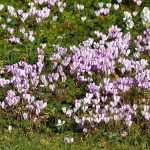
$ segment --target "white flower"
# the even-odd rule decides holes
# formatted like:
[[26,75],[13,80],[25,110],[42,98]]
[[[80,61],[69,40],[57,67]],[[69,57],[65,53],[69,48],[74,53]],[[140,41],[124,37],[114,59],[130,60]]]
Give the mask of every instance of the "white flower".
[[74,142],[74,138],[72,137],[65,137],[64,140],[64,142],[70,144]]
[[113,6],[115,10],[118,10],[119,8],[119,4],[114,4]]
[[98,16],[100,15],[100,10],[96,10],[98,11],[95,11],[95,15]]
[[77,9],[80,10],[84,10],[84,5],[78,4],[77,5]]
[[11,18],[7,18],[7,23],[11,22],[13,20]]
[[14,29],[9,27],[8,26],[7,31],[11,34],[15,33],[14,32]]
[[128,20],[126,19],[132,18],[132,16],[130,12],[126,11],[124,12],[124,16],[123,20]]
[[59,118],[56,126],[61,126],[65,124],[65,123],[64,119],[63,121],[61,120]]
[[17,17],[17,14],[14,7],[8,5],[7,7],[8,11],[8,13],[12,16]]
[[52,19],[54,21],[56,21],[58,18],[58,16],[53,16]]
[[132,13],[134,17],[137,16],[138,12],[136,11],[135,11]]
[[4,29],[6,29],[6,24],[1,24],[1,28]]
[[122,137],[125,137],[129,134],[125,131],[123,131],[121,134]]
[[5,104],[4,101],[2,102],[0,102],[0,105],[3,110],[5,108]]
[[148,26],[150,25],[150,9],[148,7],[144,7],[144,8],[141,14],[142,21],[143,25]]
[[29,40],[29,41],[33,42],[35,39],[35,37],[31,35],[30,34],[28,38]]
[[123,1],[121,0],[117,0],[118,3],[121,3]]
[[99,1],[98,6],[102,8],[104,6],[104,2],[100,2]]
[[134,27],[134,23],[131,19],[127,24],[127,28],[132,29]]
[[134,55],[134,57],[139,58],[140,57],[140,53],[139,52],[135,52]]
[[61,13],[65,10],[64,9],[63,7],[60,7],[59,10]]
[[85,133],[89,132],[88,131],[87,128],[84,128],[83,131]]
[[4,8],[4,5],[2,4],[0,4],[0,10],[1,12]]
[[27,113],[23,113],[23,119],[26,120],[28,119],[28,114]]
[[23,27],[22,29],[21,27],[19,31],[22,33],[25,33],[25,28]]
[[111,3],[107,3],[106,6],[107,8],[111,8],[112,4]]
[[17,12],[20,16],[23,12],[23,10],[22,9],[18,9]]
[[131,121],[127,121],[128,128],[129,126],[130,128],[133,122],[130,120]]
[[64,107],[62,109],[63,113],[66,113],[67,109],[68,108]]
[[141,0],[137,0],[136,3],[139,7],[142,3],[142,1]]
[[72,113],[73,113],[73,111],[68,109],[66,112],[66,115],[69,117],[71,117]]
[[8,127],[8,131],[11,132],[12,130],[12,126],[10,124]]
[[81,17],[81,21],[84,22],[86,20],[86,16],[82,16],[84,17]]
[[55,84],[50,84],[49,87],[49,89],[53,92],[55,89]]

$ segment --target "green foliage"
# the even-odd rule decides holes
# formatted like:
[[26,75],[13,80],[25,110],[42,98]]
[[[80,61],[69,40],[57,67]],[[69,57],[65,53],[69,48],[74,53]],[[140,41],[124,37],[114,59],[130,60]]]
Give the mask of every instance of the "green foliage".
[[[138,124],[129,130],[128,136],[123,138],[120,134],[125,128],[123,125],[119,124],[117,129],[117,125],[112,123],[108,128],[103,124],[96,132],[85,135],[73,131],[73,124],[67,122],[66,129],[61,131],[56,129],[56,124],[59,117],[64,118],[61,109],[62,106],[73,102],[74,99],[81,97],[85,94],[86,87],[83,83],[80,87],[70,76],[64,86],[58,83],[58,91],[53,94],[45,94],[44,91],[40,91],[44,98],[48,98],[48,107],[43,114],[46,119],[41,120],[35,124],[27,121],[22,121],[13,117],[7,116],[5,112],[0,112],[0,149],[3,150],[64,150],[73,150],[77,149],[82,150],[132,150],[146,150],[150,149],[150,127],[148,126]],[[78,45],[82,41],[89,37],[94,36],[92,32],[98,30],[105,33],[112,24],[117,24],[127,32],[124,27],[124,24],[122,20],[124,10],[137,10],[138,8],[129,1],[124,3],[119,11],[113,11],[107,16],[96,17],[94,14],[94,9],[96,9],[98,0],[66,0],[67,7],[63,13],[59,15],[59,19],[55,22],[51,21],[51,17],[42,24],[36,26],[32,19],[27,23],[26,28],[34,30],[36,33],[36,40],[33,44],[26,42],[22,45],[17,45],[11,44],[6,41],[7,34],[3,31],[0,30],[0,66],[7,64],[12,64],[17,62],[20,60],[25,60],[34,63],[36,59],[35,50],[41,42],[45,42],[49,45],[45,52],[47,56],[53,51],[52,44],[59,44],[65,47],[69,47],[71,45]],[[31,0],[1,0],[0,3],[7,5],[12,5],[18,8]],[[139,20],[139,15],[133,20],[140,23],[135,24],[135,28],[131,32],[132,36],[135,37],[143,31],[143,27]],[[129,100],[138,102],[139,100],[137,89],[133,89],[130,94]],[[75,142],[71,145],[64,143],[64,136],[72,136],[75,138]],[[75,8],[75,4],[79,3],[84,4],[85,8],[85,12],[78,12]],[[9,25],[17,29],[20,25],[16,19],[9,24]],[[5,89],[0,89],[0,98],[4,96]],[[81,22],[81,16],[87,16],[87,20],[85,22]],[[11,133],[7,130],[8,125],[12,125],[13,129]],[[47,64],[46,67],[47,73],[51,68],[51,64]],[[6,14],[0,14],[2,18],[1,22],[3,22]],[[145,0],[144,4],[150,6],[149,0]],[[98,83],[101,79],[95,75],[94,77]],[[57,14],[55,7],[52,11],[53,14]],[[104,2],[110,2],[115,0],[101,0]],[[146,92],[146,96],[150,94]],[[57,38],[61,36],[64,38]]]

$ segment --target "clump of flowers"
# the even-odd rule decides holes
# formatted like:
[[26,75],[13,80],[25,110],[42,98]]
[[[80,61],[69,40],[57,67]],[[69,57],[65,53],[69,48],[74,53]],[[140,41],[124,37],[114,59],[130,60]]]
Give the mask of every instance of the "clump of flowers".
[[[73,46],[68,50],[59,47],[52,57],[54,61],[55,58],[54,68],[60,67],[60,62],[64,61],[63,62],[63,74],[65,71],[65,67],[69,68],[70,74],[72,75],[82,84],[83,82],[87,84],[88,89],[86,95],[80,99],[75,99],[72,107],[68,108],[63,106],[62,110],[66,115],[74,120],[86,133],[88,129],[97,127],[101,122],[108,123],[111,121],[121,121],[129,127],[131,126],[137,114],[137,110],[141,108],[141,113],[147,121],[149,118],[149,108],[145,109],[145,105],[135,103],[131,104],[127,102],[126,94],[136,88],[139,92],[144,90],[146,91],[150,89],[150,71],[148,68],[148,63],[146,59],[139,57],[130,57],[130,50],[131,38],[130,33],[122,34],[121,29],[114,25],[108,29],[108,35],[95,30],[95,34],[97,35],[98,41],[96,41],[92,38],[82,42],[79,47]],[[96,82],[94,79],[95,74],[101,78],[101,82]],[[70,53],[70,55],[67,54]]]
[[110,13],[110,9],[112,6],[112,4],[110,3],[106,3],[106,4],[102,2],[99,2],[98,5],[99,6],[99,10],[96,10],[95,13],[96,16],[103,15],[108,15]]
[[[44,49],[46,45],[45,44],[41,44],[41,45],[38,49],[37,47],[38,58],[37,63],[32,65],[27,63],[28,62],[21,61],[17,63],[12,65],[8,65],[3,68],[1,68],[1,75],[6,74],[10,74],[10,79],[7,79],[0,77],[0,86],[4,88],[4,87],[8,87],[8,85],[13,87],[13,90],[8,90],[7,93],[6,98],[5,96],[4,101],[1,101],[0,104],[1,108],[7,111],[7,110],[18,111],[18,115],[23,118],[26,119],[33,119],[36,117],[38,117],[42,110],[47,107],[47,101],[45,100],[41,100],[36,96],[33,95],[34,91],[35,91],[44,86],[47,86],[47,82],[44,80],[46,80],[42,74],[42,72],[44,65],[44,53],[43,49]],[[19,115],[24,114],[21,116]]]
[[140,35],[138,35],[135,41],[137,52],[137,53],[140,52],[148,54],[149,57],[150,53],[150,29],[146,29],[144,32],[144,36]]
[[[139,112],[146,122],[150,120],[150,115],[149,100],[147,99],[142,103],[133,98],[133,102],[128,102],[128,94],[134,90],[138,91],[140,93],[150,91],[150,76],[149,61],[145,58],[150,55],[150,29],[146,29],[143,35],[138,35],[135,41],[135,52],[132,56],[131,49],[132,42],[131,33],[123,33],[121,28],[113,24],[108,30],[107,34],[95,30],[96,39],[90,37],[86,40],[82,42],[77,46],[73,45],[68,48],[64,48],[58,45],[54,45],[54,52],[50,57],[50,61],[52,64],[52,72],[44,72],[46,67],[44,49],[46,48],[46,44],[41,44],[39,48],[37,48],[37,59],[36,63],[32,64],[22,61],[11,65],[7,65],[0,69],[0,87],[6,89],[3,100],[0,101],[0,108],[5,111],[8,111],[26,120],[36,120],[47,106],[47,99],[44,98],[42,90],[44,89],[48,89],[49,93],[54,93],[57,89],[57,83],[60,82],[62,84],[66,82],[67,78],[71,76],[76,81],[79,86],[84,83],[87,89],[83,95],[75,99],[70,107],[63,107],[62,110],[65,115],[73,120],[85,133],[89,130],[95,128],[102,123],[108,123],[112,121],[117,122],[121,122],[130,128]],[[7,16],[5,19],[6,23],[1,23],[0,28],[9,34],[8,42],[22,44],[25,39],[29,42],[34,42],[35,40],[36,33],[32,30],[27,29],[24,25],[30,18],[36,25],[41,23],[50,16],[51,12],[53,6],[57,6],[60,13],[64,11],[66,4],[65,2],[58,0],[33,0],[28,3],[28,8],[25,12],[24,8],[17,9],[10,5],[6,7],[4,5],[0,5],[0,11],[3,11],[5,7]],[[96,16],[109,14],[112,8],[118,10],[123,0],[117,0],[117,3],[98,3],[99,9],[94,12]],[[131,13],[125,10],[123,19],[128,29],[132,29],[134,26]],[[145,7],[143,10],[141,17],[144,25],[149,26],[149,9]],[[13,28],[10,24],[13,19],[18,19],[21,25],[17,28]],[[59,119],[56,126],[59,128],[65,124],[65,121]],[[65,137],[64,140],[67,143],[73,143],[74,139],[71,137]],[[79,11],[84,11],[84,5],[80,4],[75,5]],[[132,0],[140,6],[143,1],[139,0]],[[57,21],[58,15],[52,17],[53,21]],[[81,21],[85,21],[87,16],[82,16]],[[62,36],[57,36],[58,39],[63,38]],[[137,12],[133,12],[134,16],[136,16]],[[18,32],[21,36],[17,36]]]
[[120,1],[117,3],[108,3],[100,2],[98,3],[99,9],[95,11],[95,15],[97,16],[101,15],[105,15],[105,16],[109,14],[112,9],[117,10],[120,8],[120,5],[118,3],[120,3],[123,1]]
[[[117,2],[116,3],[112,3],[100,2],[98,4],[99,9],[97,10],[95,10],[95,15],[98,16],[102,15],[107,16],[110,12],[112,9],[117,11],[119,9],[122,2],[122,0],[117,0]],[[125,12],[126,17],[125,15],[126,18],[127,16],[126,20],[129,20],[128,24],[131,26],[132,22],[129,22],[131,21],[130,17],[131,18],[130,14],[128,14]],[[143,0],[133,0],[133,2],[137,4],[139,7],[143,2]]]
[[[22,44],[23,43],[22,41],[34,42],[36,33],[35,32],[28,29],[26,29],[24,24],[28,22],[26,21],[32,20],[32,23],[34,20],[34,24],[38,24],[42,22],[50,17],[52,7],[57,6],[60,13],[62,13],[64,10],[66,6],[66,3],[59,0],[52,1],[46,0],[35,0],[27,3],[28,8],[26,11],[22,8],[16,8],[10,5],[6,6],[2,4],[0,6],[0,11],[4,11],[6,8],[6,17],[4,17],[6,23],[1,23],[0,21],[0,28],[10,35],[9,36],[8,41],[12,43],[18,44]],[[19,20],[21,23],[21,28],[20,26],[17,28],[16,29],[11,26],[11,22],[14,20]],[[56,20],[58,16],[55,16],[54,20]],[[18,33],[21,33],[21,35],[18,35]]]
[[132,19],[132,14],[130,12],[126,11],[124,12],[124,16],[123,20],[126,24],[127,29],[132,29],[134,27],[134,23]]

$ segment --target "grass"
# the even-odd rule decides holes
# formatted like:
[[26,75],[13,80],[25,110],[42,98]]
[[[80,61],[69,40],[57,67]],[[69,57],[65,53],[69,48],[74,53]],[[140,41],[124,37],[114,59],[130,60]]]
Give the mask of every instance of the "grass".
[[[82,150],[135,150],[149,150],[150,148],[150,140],[149,142],[150,134],[147,133],[143,135],[139,132],[141,131],[134,128],[134,131],[133,129],[129,132],[127,137],[123,137],[119,134],[117,129],[113,129],[113,131],[106,131],[102,128],[97,130],[92,133],[85,135],[84,135],[80,133],[74,133],[71,131],[66,131],[62,133],[57,133],[50,131],[46,133],[44,132],[38,133],[30,130],[26,131],[24,131],[21,129],[13,129],[10,133],[7,129],[3,129],[0,134],[0,149],[3,150],[56,150],[73,150],[77,149]],[[75,141],[73,144],[64,144],[64,137],[68,136],[73,136]]]
[[[80,95],[85,91],[84,86],[79,88],[75,86],[73,79],[69,78],[66,84],[67,88],[64,97],[61,97],[59,94],[54,97],[48,95],[49,101],[48,107],[45,113],[48,119],[44,124],[40,123],[36,125],[36,126],[28,122],[24,122],[17,120],[11,113],[12,117],[6,114],[0,110],[0,150],[77,150],[75,149],[82,150],[150,150],[150,127],[148,126],[137,124],[133,128],[129,130],[120,125],[119,126],[115,125],[110,126],[103,125],[97,130],[85,135],[76,131],[74,131],[74,127],[68,123],[66,129],[61,130],[57,130],[55,126],[56,121],[60,116],[64,117],[61,113],[60,109],[64,100],[68,102],[66,103],[71,103],[75,96]],[[0,32],[0,66],[3,66],[5,64],[12,64],[21,60],[26,60],[32,63],[35,61],[35,50],[41,42],[45,42],[49,45],[46,51],[47,59],[52,50],[52,44],[59,44],[65,47],[72,45],[78,45],[82,41],[89,37],[93,36],[93,31],[98,30],[106,32],[108,28],[113,24],[118,24],[119,27],[124,28],[124,23],[122,22],[123,10],[140,10],[134,5],[130,5],[130,3],[125,4],[121,6],[121,10],[116,12],[112,12],[106,17],[94,17],[94,7],[96,10],[98,0],[66,0],[67,6],[64,12],[60,15],[58,21],[54,22],[51,22],[51,17],[43,23],[37,26],[30,22],[26,24],[26,28],[34,30],[36,33],[36,38],[37,40],[33,43],[24,42],[24,44],[20,45],[15,45],[11,44],[6,41],[8,35],[1,31]],[[13,0],[1,0],[0,4],[1,3],[8,5],[12,5],[16,7],[22,7],[28,0],[19,1]],[[143,31],[143,27],[140,22],[136,24],[136,26],[131,32],[132,35],[135,36]],[[77,2],[85,5],[85,11],[81,13],[74,9],[74,6]],[[63,138],[67,136],[73,136],[76,141],[72,144],[65,144]],[[17,28],[22,25],[14,21],[10,26]],[[87,19],[84,23],[80,21],[80,16],[87,16]],[[129,132],[127,137],[122,137],[121,134],[124,130]],[[143,7],[146,3],[146,6],[150,6],[149,0],[145,0]],[[8,125],[12,125],[13,128],[11,132],[8,131]],[[57,9],[52,10],[52,14],[57,14]],[[2,96],[4,91],[0,90],[0,95]],[[58,38],[58,36],[63,36],[63,39]],[[110,0],[102,0],[108,2],[112,0]],[[139,16],[135,20],[139,21]],[[51,67],[49,66],[51,65],[47,66],[47,70]],[[127,31],[124,29],[125,33]],[[5,19],[5,16],[2,18]],[[57,85],[60,86],[61,89],[61,85]]]

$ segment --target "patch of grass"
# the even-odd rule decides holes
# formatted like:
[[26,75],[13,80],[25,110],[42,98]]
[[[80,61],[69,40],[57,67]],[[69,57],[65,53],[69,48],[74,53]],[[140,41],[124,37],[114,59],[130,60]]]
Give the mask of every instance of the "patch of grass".
[[[104,125],[97,130],[85,135],[74,130],[71,123],[66,125],[66,129],[61,131],[61,132],[57,130],[55,125],[58,118],[64,117],[61,111],[62,106],[72,102],[72,100],[84,94],[86,90],[84,85],[78,87],[72,78],[69,78],[66,83],[65,88],[64,86],[66,92],[63,94],[59,92],[53,95],[48,93],[44,95],[48,100],[48,107],[45,111],[44,114],[47,120],[42,120],[43,124],[39,123],[36,125],[26,122],[19,121],[19,119],[12,116],[7,116],[6,112],[0,112],[0,150],[77,150],[75,149],[82,150],[150,150],[150,127],[144,125],[136,125],[129,131],[128,136],[124,138],[120,135],[124,128],[121,124],[117,129],[117,124],[112,124],[111,128]],[[36,59],[35,50],[41,42],[49,44],[45,52],[46,54],[46,59],[49,59],[49,54],[53,52],[52,44],[59,44],[65,47],[69,47],[71,45],[77,45],[81,42],[89,37],[94,37],[93,31],[98,30],[105,33],[112,24],[116,24],[126,32],[124,24],[122,20],[123,12],[125,10],[140,10],[141,11],[144,5],[150,6],[150,0],[145,0],[141,8],[138,8],[134,5],[129,5],[129,3],[125,3],[121,5],[121,9],[117,11],[113,11],[107,16],[96,17],[93,11],[97,9],[97,3],[100,0],[66,0],[67,6],[64,12],[58,15],[59,19],[55,22],[52,22],[52,16],[41,24],[35,25],[33,20],[31,20],[25,24],[24,24],[27,29],[32,30],[36,32],[36,41],[32,43],[25,42],[23,45],[17,45],[7,42],[7,35],[4,31],[0,30],[0,66],[7,64],[12,64],[17,62],[20,60],[25,60],[31,63],[34,63]],[[31,0],[1,0],[0,3],[7,5],[12,5],[17,8],[24,6],[26,10],[25,4]],[[139,16],[133,20],[136,22],[135,27],[131,32],[132,36],[134,37],[144,31]],[[73,136],[75,141],[73,144],[64,144],[64,136]],[[85,11],[80,13],[74,8],[77,3],[85,4]],[[9,25],[17,29],[22,25],[16,22],[16,20]],[[13,129],[11,133],[7,130],[8,125],[12,125]],[[85,22],[81,22],[81,17],[86,15],[87,19]],[[4,89],[0,90],[0,97],[3,97]],[[52,11],[52,15],[57,15],[55,8]],[[3,20],[6,19],[5,13],[1,14]],[[47,64],[47,71],[51,69],[49,64]],[[111,2],[111,0],[102,0],[105,2]],[[58,83],[58,87],[61,89],[62,85]],[[131,95],[136,95],[136,91]],[[43,90],[40,94],[44,94]],[[60,38],[61,35],[64,38]]]
[[[142,131],[137,127],[136,127],[131,130],[127,136],[128,137],[123,137],[119,134],[117,129],[113,129],[113,131],[109,130],[108,131],[104,130],[104,128],[99,129],[92,133],[85,135],[84,135],[80,133],[74,133],[71,131],[66,131],[62,133],[55,133],[51,131],[50,131],[46,133],[36,133],[32,131],[25,132],[25,131],[17,129],[13,129],[10,133],[7,129],[1,130],[0,135],[0,149],[9,150],[29,150],[27,149],[33,150],[37,149],[38,150],[73,150],[77,149],[82,150],[100,150],[98,149],[105,150],[132,150],[146,150],[150,149],[150,140],[149,142],[150,135],[150,131],[149,133],[147,129],[147,133],[143,135],[140,132]],[[68,144],[64,143],[64,137],[67,137],[66,136],[70,137],[74,137],[74,143],[70,144]]]

